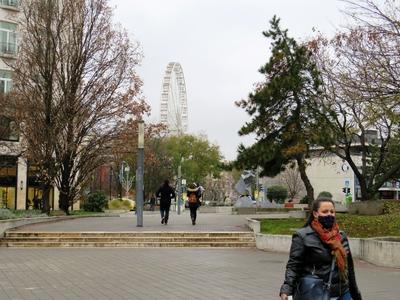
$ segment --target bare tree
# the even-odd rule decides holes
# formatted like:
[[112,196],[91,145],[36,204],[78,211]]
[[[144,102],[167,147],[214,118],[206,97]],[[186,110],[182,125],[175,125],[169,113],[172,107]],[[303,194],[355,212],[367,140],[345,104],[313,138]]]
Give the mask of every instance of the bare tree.
[[[234,187],[236,182],[233,177],[232,171],[222,171],[219,177],[214,177],[210,175],[207,176],[204,181],[204,187],[205,189],[203,197],[204,201],[209,201],[213,205],[224,205],[229,204],[230,206],[232,200],[237,198],[240,195],[235,191]],[[229,199],[228,203],[224,202]]]
[[111,142],[117,131],[119,122],[129,117],[136,118],[145,111],[144,101],[138,98],[141,82],[135,71],[141,57],[139,46],[130,42],[126,33],[112,24],[112,12],[105,0],[33,0],[24,2],[22,11],[24,16],[21,26],[22,40],[19,50],[19,59],[13,67],[14,73],[14,89],[18,102],[18,119],[30,158],[41,167],[41,178],[47,191],[53,183],[60,189],[59,207],[66,213],[79,194],[81,184],[94,169],[104,163]]
[[[145,143],[144,148],[145,161],[144,172],[145,197],[154,192],[159,188],[159,186],[165,179],[173,177],[172,159],[170,158],[165,145],[165,138],[167,131],[167,126],[161,123],[157,124],[145,123],[145,134],[144,139]],[[138,124],[137,120],[128,120],[127,122],[121,123],[117,138],[112,142],[111,157],[114,170],[118,170],[124,160],[126,162],[132,167],[136,166],[137,152],[138,147],[137,140]],[[145,110],[149,112],[149,107]]]
[[303,182],[302,182],[299,171],[296,167],[288,167],[279,175],[281,175],[281,179],[286,186],[288,190],[288,193],[289,199],[293,200],[304,188]]
[[[398,114],[400,107],[398,99],[400,92],[400,71],[397,67],[400,63],[400,11],[393,1],[389,1],[383,10],[371,0],[362,0],[357,2],[345,1],[351,5],[349,12],[357,23],[349,27],[347,31],[339,33],[331,40],[320,38],[310,44],[322,75],[325,89],[320,104],[328,129],[325,135],[320,136],[322,143],[327,149],[348,162],[359,182],[362,200],[368,200],[374,198],[381,186],[400,171],[400,159],[393,159],[399,156],[398,147],[392,147],[399,142],[399,121]],[[371,129],[376,130],[377,134],[375,139],[370,137]],[[359,155],[354,155],[356,148]]]

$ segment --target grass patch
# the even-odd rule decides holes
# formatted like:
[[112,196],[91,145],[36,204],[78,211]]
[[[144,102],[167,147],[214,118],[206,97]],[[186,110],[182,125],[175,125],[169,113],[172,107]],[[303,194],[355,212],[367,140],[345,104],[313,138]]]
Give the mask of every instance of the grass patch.
[[104,214],[104,212],[96,212],[80,210],[73,210],[75,211],[70,211],[70,215],[77,216],[82,216],[99,215]]
[[[349,237],[360,238],[391,236],[400,236],[400,216],[399,212],[394,214],[390,214],[374,216],[355,215],[343,214],[337,214],[337,218],[340,229],[346,232]],[[306,219],[296,219],[263,219],[261,222],[261,232],[268,234],[288,234],[290,235],[294,233],[296,229],[303,227]]]
[[365,238],[371,237],[394,236],[400,236],[400,213],[390,214],[373,216],[353,215],[343,215],[339,216],[338,221],[340,228],[346,232],[350,237],[354,237]]
[[[100,215],[105,213],[103,212],[95,212],[80,210],[75,210],[71,211],[70,209],[69,214],[71,216],[83,216]],[[61,210],[53,210],[55,211],[50,211],[50,216],[66,216],[66,214]]]
[[4,209],[0,209],[0,219],[2,220],[9,219],[28,218],[34,218],[46,216],[47,215],[40,212],[42,211],[38,210],[14,210]]
[[[81,210],[69,210],[69,215],[74,216],[88,216],[95,215],[104,214],[104,212],[96,212]],[[66,216],[65,212],[61,210],[53,210],[55,211],[50,211],[50,216]]]
[[265,208],[259,207],[255,210],[257,210],[257,212],[283,212],[296,211],[300,211],[303,209],[299,208],[286,208],[282,207],[278,208]]
[[304,225],[305,221],[304,219],[288,218],[290,219],[262,219],[261,222],[261,233],[270,234],[279,234],[290,235],[294,233],[297,229],[302,227]]
[[[14,219],[31,218],[47,217],[47,215],[46,214],[41,212],[41,210],[18,210],[0,209],[0,220]],[[75,216],[85,216],[98,215],[102,213],[97,212],[88,212],[81,210],[73,210],[75,211],[70,211],[70,215]],[[60,210],[55,210],[57,211],[52,211],[50,212],[50,216],[65,216],[64,212]]]

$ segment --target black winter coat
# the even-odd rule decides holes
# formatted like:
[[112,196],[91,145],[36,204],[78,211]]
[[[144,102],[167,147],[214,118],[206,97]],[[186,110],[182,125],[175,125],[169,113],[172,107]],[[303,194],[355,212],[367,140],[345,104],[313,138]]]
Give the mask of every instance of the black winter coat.
[[162,207],[166,207],[171,205],[171,199],[175,198],[175,192],[174,190],[171,186],[163,184],[158,190],[156,194],[157,197],[160,198],[160,206]]
[[[327,282],[329,278],[330,269],[332,261],[331,249],[327,244],[323,243],[317,233],[313,230],[311,225],[300,229],[293,235],[289,258],[286,268],[285,279],[279,294],[293,295],[296,290],[298,279],[307,274],[313,273],[323,279]],[[347,253],[348,275],[348,281],[341,280],[336,266],[332,276],[331,297],[339,297],[349,290],[353,300],[362,300],[361,295],[358,289],[355,277],[353,261],[347,237],[344,232],[340,232],[342,237],[342,243]]]

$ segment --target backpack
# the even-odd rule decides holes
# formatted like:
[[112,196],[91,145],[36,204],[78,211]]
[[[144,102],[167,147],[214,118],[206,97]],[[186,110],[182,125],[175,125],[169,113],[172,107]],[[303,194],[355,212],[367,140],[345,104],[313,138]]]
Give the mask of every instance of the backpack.
[[188,202],[192,204],[194,204],[198,202],[196,195],[197,194],[192,193],[188,195]]

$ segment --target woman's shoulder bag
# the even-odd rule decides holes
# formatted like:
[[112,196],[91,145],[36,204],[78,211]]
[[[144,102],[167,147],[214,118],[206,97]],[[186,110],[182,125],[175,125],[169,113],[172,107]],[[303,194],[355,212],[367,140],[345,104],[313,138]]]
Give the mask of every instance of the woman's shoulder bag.
[[300,278],[298,283],[294,297],[294,300],[330,300],[330,291],[332,276],[335,265],[335,258],[333,255],[332,262],[328,282],[324,282],[323,279],[314,274],[308,274]]

